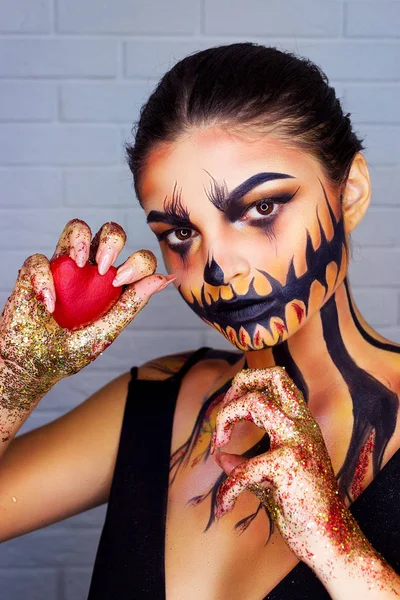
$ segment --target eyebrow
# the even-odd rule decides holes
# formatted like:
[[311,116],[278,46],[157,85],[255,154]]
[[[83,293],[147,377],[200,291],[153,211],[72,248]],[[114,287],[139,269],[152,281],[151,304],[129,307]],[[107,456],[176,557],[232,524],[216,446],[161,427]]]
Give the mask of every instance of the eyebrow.
[[243,209],[243,197],[253,189],[263,183],[281,179],[295,179],[295,177],[289,174],[272,172],[261,172],[252,176],[228,193],[225,180],[223,184],[218,183],[212,175],[206,171],[212,181],[210,191],[205,190],[209,199],[217,209],[225,213],[232,222],[239,218]]
[[181,198],[182,190],[181,188],[177,194],[177,182],[175,181],[174,187],[171,199],[171,201],[168,201],[168,196],[165,197],[164,202],[164,211],[155,211],[157,210],[150,211],[147,217],[147,223],[160,223],[158,222],[169,224],[178,227],[193,228],[193,225],[190,220],[190,215],[188,210],[183,204]]

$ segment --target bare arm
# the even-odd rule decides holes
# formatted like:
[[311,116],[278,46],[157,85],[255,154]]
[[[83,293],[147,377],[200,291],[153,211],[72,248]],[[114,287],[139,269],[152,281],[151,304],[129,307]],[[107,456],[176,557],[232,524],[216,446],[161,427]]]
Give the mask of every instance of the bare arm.
[[[173,279],[155,274],[156,259],[150,251],[142,250],[132,254],[116,273],[114,287],[125,285],[118,298],[105,314],[100,312],[95,321],[77,323],[72,321],[65,327],[53,316],[56,306],[56,289],[49,260],[43,255],[35,254],[26,259],[18,274],[15,286],[0,317],[0,506],[0,540],[5,540],[62,519],[102,503],[107,499],[116,456],[129,374],[112,382],[70,413],[51,423],[16,439],[15,435],[42,398],[61,379],[77,373],[104,351],[147,303],[152,294],[165,288]],[[89,225],[75,218],[65,226],[51,261],[62,258],[83,268],[88,261],[103,276],[117,258],[125,243],[126,234],[117,223],[105,223],[93,239]]]
[[[115,466],[130,374],[126,373],[112,381],[70,412],[52,422],[14,439],[9,445],[0,463],[0,542],[16,537],[59,521],[107,502]],[[139,368],[138,379],[165,380],[181,368],[192,352],[188,352],[164,357],[146,363]]]
[[119,377],[97,392],[76,408],[52,422],[14,439],[7,449],[0,463],[0,542],[10,539],[61,520],[99,505],[107,501],[113,475],[130,373]]

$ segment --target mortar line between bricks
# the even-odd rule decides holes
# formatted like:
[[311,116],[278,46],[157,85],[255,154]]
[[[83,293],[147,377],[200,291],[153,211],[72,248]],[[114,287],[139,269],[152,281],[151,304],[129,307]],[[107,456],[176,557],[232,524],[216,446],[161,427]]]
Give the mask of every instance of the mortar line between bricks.
[[66,597],[64,591],[65,593],[65,583],[64,572],[64,568],[60,567],[57,570],[57,600],[65,600]]
[[353,34],[346,37],[346,41],[368,41],[372,40],[377,41],[381,41],[395,42],[400,40],[400,34],[394,35],[388,35],[383,33],[381,34]]
[[57,13],[56,2],[58,0],[50,0],[50,6],[51,26],[51,31],[54,35],[56,33],[56,29],[57,25],[56,21],[57,17]]
[[57,119],[59,123],[63,123],[62,114],[62,84],[58,83],[56,88],[57,100]]
[[341,32],[340,38],[342,39],[346,39],[347,29],[347,3],[342,0],[341,3]]
[[205,0],[199,0],[199,15],[200,33],[201,35],[205,35],[205,23],[206,17],[205,13],[206,11],[205,4]]
[[125,81],[125,56],[124,41],[120,39],[117,47],[116,68],[116,82],[119,84]]

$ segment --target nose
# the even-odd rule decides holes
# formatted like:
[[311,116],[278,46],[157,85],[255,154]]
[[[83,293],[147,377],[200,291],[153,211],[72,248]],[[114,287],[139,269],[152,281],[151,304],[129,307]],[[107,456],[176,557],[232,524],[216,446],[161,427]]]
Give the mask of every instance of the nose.
[[226,285],[232,282],[233,279],[247,276],[250,271],[250,267],[247,261],[236,256],[224,254],[226,255],[224,257],[220,256],[219,258],[213,255],[208,259],[204,269],[204,280],[208,285],[217,286]]

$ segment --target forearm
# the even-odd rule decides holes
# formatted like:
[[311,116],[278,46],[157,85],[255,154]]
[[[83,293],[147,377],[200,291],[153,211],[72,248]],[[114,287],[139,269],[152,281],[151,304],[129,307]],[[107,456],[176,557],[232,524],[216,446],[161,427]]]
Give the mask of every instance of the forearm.
[[30,415],[41,399],[47,392],[52,387],[49,381],[39,380],[31,377],[27,372],[20,368],[5,361],[0,358],[0,458],[3,456],[11,442],[23,424]]
[[320,552],[315,554],[312,566],[314,571],[324,585],[333,600],[354,600],[360,598],[364,600],[388,600],[400,597],[400,577],[383,558],[371,545],[354,520],[351,536],[342,544],[332,544],[330,540]]

